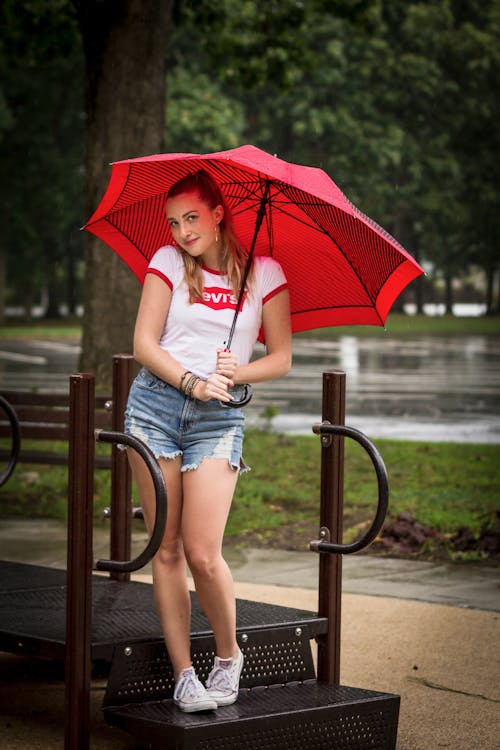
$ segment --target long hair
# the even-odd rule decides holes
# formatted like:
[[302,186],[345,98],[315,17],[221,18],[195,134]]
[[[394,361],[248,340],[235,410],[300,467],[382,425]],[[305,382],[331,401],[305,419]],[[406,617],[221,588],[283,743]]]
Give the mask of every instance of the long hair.
[[[247,260],[247,254],[239,243],[234,233],[231,212],[225,201],[218,184],[205,170],[201,169],[196,172],[189,174],[175,183],[169,190],[167,194],[167,200],[185,193],[195,193],[210,209],[214,209],[219,205],[223,206],[224,213],[219,225],[221,240],[221,271],[227,276],[233,292],[237,295],[240,288]],[[200,261],[181,249],[185,270],[185,278],[189,291],[189,298],[191,303],[202,296],[203,290],[203,276]]]

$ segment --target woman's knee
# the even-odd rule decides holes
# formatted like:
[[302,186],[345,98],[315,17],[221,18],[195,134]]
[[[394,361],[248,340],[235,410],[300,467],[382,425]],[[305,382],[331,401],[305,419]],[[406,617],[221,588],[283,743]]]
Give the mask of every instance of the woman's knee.
[[195,546],[185,550],[186,557],[189,568],[193,576],[197,578],[202,578],[206,580],[210,580],[216,577],[223,559],[221,553],[210,553],[206,550],[200,547]]
[[155,557],[155,563],[165,569],[173,569],[179,566],[185,566],[186,562],[183,545],[181,539],[176,539],[171,541],[163,541]]

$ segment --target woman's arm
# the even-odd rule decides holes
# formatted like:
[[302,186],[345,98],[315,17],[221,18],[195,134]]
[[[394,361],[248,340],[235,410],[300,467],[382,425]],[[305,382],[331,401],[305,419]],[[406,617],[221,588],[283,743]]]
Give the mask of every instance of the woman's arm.
[[161,349],[159,343],[170,307],[171,299],[171,290],[163,280],[154,274],[146,274],[134,331],[134,356],[137,361],[166,382],[177,387],[183,373],[182,366],[165,351]]
[[[166,351],[161,348],[159,343],[170,307],[172,294],[170,288],[161,278],[154,274],[147,274],[145,280],[135,326],[134,337],[134,356],[136,360],[160,378],[174,387],[179,388],[181,378],[186,369]],[[233,400],[227,391],[229,385],[234,383],[227,377],[220,374],[214,374],[206,381],[200,381],[196,386],[192,394],[197,398],[206,401],[212,398],[216,398],[223,401]]]
[[266,302],[263,307],[263,323],[266,346],[266,355],[245,365],[239,365],[236,369],[233,379],[236,384],[261,382],[281,377],[287,374],[291,367],[292,357],[290,307],[288,290],[284,289]]

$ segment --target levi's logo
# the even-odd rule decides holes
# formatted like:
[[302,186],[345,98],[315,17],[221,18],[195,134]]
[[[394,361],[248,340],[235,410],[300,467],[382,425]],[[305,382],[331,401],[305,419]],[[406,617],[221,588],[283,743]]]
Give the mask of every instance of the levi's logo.
[[[226,288],[212,287],[205,287],[202,297],[195,300],[195,303],[203,304],[215,310],[230,309],[236,310],[237,298],[232,291]],[[243,308],[246,297],[246,293],[243,297],[242,306]]]

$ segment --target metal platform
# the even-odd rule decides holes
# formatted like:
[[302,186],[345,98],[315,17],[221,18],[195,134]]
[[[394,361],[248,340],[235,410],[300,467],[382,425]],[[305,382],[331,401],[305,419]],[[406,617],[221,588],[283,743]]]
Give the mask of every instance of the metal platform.
[[[0,649],[65,660],[65,750],[87,750],[90,746],[90,692],[92,660],[109,663],[109,678],[103,708],[106,721],[132,734],[145,747],[208,750],[310,750],[395,750],[399,707],[399,696],[339,685],[341,619],[341,555],[356,552],[369,544],[380,530],[388,503],[387,471],[377,450],[361,432],[345,426],[345,374],[328,372],[324,376],[323,422],[312,429],[321,439],[320,537],[309,545],[319,556],[318,613],[237,599],[237,639],[245,658],[238,703],[206,714],[185,715],[172,704],[173,676],[154,606],[152,585],[125,580],[155,556],[163,537],[167,504],[163,475],[151,452],[138,440],[121,432],[119,426],[112,431],[95,430],[95,393],[93,376],[86,374],[70,376],[70,426],[68,464],[68,570],[0,561]],[[343,438],[353,438],[365,448],[377,473],[378,501],[375,519],[359,540],[349,544],[342,543]],[[133,446],[149,467],[156,494],[155,524],[145,551],[130,561],[130,487],[117,445]],[[96,440],[113,444],[111,559],[92,562],[93,474]],[[206,679],[214,658],[214,638],[193,594],[191,632],[192,658],[200,679]],[[311,640],[317,641],[317,675],[314,667]],[[118,391],[127,392],[125,378]],[[91,571],[108,571],[109,577]]]
[[[254,631],[238,635],[238,640],[245,657],[238,701],[234,705],[198,714],[183,714],[172,702],[174,681],[164,644],[138,644],[116,649],[104,701],[104,714],[107,722],[131,734],[141,742],[141,747],[207,750],[223,749],[248,750],[332,750],[395,750],[399,708],[399,696],[340,685],[321,684],[316,681],[310,643],[311,632],[307,624],[304,628],[284,626],[265,631]],[[193,661],[200,679],[205,680],[213,663],[213,650],[211,640],[202,637],[193,640]]]
[[146,703],[105,710],[106,721],[125,730],[141,740],[141,746],[160,750],[166,748],[208,750],[331,750],[392,750],[396,745],[399,704],[397,696],[349,687],[321,684],[313,680],[307,682],[241,690],[237,704],[216,710],[216,720],[214,712],[194,715],[183,714],[169,701]]
[[[30,654],[35,656],[64,659],[65,653],[66,611],[67,591],[65,570],[19,563],[0,561],[0,650]],[[116,645],[148,641],[162,640],[162,633],[154,606],[152,585],[139,582],[120,582],[101,575],[92,575],[92,660],[111,661]],[[237,599],[237,632],[271,630],[284,624],[308,629],[312,637],[326,632],[326,619],[307,611]],[[195,598],[192,594],[192,617],[191,628],[193,637],[207,636],[212,632]]]

